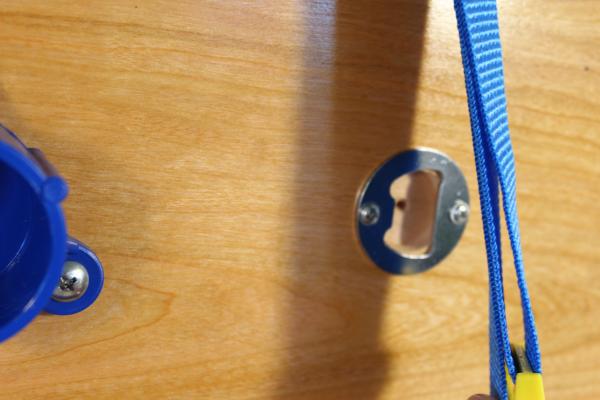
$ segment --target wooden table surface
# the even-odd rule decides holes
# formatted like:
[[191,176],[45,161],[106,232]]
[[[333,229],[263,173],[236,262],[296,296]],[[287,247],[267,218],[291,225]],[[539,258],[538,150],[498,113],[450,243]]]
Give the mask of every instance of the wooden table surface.
[[[362,181],[383,159],[412,146],[431,146],[455,158],[467,177],[473,200],[477,192],[458,40],[451,1],[443,0],[295,0],[230,1],[216,0],[3,0],[0,6],[0,120],[32,146],[41,147],[72,185],[65,208],[71,233],[95,248],[105,265],[106,287],[97,303],[85,313],[69,317],[42,315],[20,334],[0,346],[0,397],[7,399],[87,398],[92,399],[462,399],[487,389],[487,282],[479,206],[474,199],[472,218],[458,247],[443,263],[425,274],[393,278],[374,267],[360,251],[353,233],[353,201]],[[540,332],[548,399],[600,399],[600,3],[596,0],[509,0],[500,2],[510,117],[518,166],[518,190],[525,259]],[[521,336],[519,305],[513,275],[507,266],[507,297],[510,329],[516,342]]]

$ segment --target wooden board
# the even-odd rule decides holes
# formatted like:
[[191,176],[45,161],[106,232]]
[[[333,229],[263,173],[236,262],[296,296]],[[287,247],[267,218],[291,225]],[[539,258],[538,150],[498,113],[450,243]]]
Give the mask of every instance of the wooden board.
[[[429,146],[445,152],[457,161],[468,178],[472,199],[477,193],[456,27],[451,2],[443,0],[265,1],[4,0],[0,6],[0,119],[31,145],[42,148],[71,184],[71,195],[65,207],[71,233],[94,247],[106,266],[106,287],[99,301],[88,311],[72,317],[40,316],[24,331],[0,347],[0,397],[10,399],[86,398],[261,399],[460,399],[487,390],[487,293],[484,248],[477,200],[465,236],[450,257],[430,272],[412,277],[391,277],[376,269],[361,253],[353,234],[353,201],[363,179],[384,159],[411,146]],[[506,63],[507,91],[519,177],[518,193],[526,264],[541,336],[548,399],[586,400],[600,397],[600,252],[597,247],[600,234],[600,2],[589,0],[509,0],[500,4]],[[519,307],[514,284],[506,285],[510,329],[516,341],[521,336]]]

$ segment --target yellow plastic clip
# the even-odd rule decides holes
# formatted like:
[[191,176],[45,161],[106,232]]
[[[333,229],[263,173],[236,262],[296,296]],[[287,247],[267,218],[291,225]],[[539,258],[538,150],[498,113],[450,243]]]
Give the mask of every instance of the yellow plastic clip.
[[512,346],[512,356],[515,362],[515,366],[517,370],[516,382],[514,384],[507,370],[507,384],[509,396],[509,400],[545,400],[542,376],[541,374],[532,372],[531,368],[525,353],[524,347],[520,346]]

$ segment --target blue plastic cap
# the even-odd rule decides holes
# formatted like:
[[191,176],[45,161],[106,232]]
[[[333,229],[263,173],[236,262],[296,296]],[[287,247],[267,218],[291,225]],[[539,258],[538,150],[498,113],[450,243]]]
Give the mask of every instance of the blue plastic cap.
[[54,289],[58,283],[67,254],[68,239],[64,215],[60,204],[68,194],[68,188],[66,183],[45,159],[39,150],[30,150],[11,132],[0,125],[0,341],[6,340],[23,328],[49,304]]

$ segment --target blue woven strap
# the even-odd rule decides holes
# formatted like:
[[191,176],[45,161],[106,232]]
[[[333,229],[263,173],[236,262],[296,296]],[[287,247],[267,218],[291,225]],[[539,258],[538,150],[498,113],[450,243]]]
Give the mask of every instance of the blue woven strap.
[[498,188],[502,190],[502,204],[511,246],[521,298],[524,324],[526,353],[533,371],[541,374],[541,360],[536,329],[524,272],[516,203],[516,189],[515,164],[507,117],[502,55],[496,4],[496,0],[454,0],[460,39],[477,172],[489,274],[490,312],[489,336],[490,340],[490,377],[493,394],[500,400],[508,400],[506,377],[506,368],[514,381],[516,372],[511,353],[505,310],[500,233],[500,210]]

